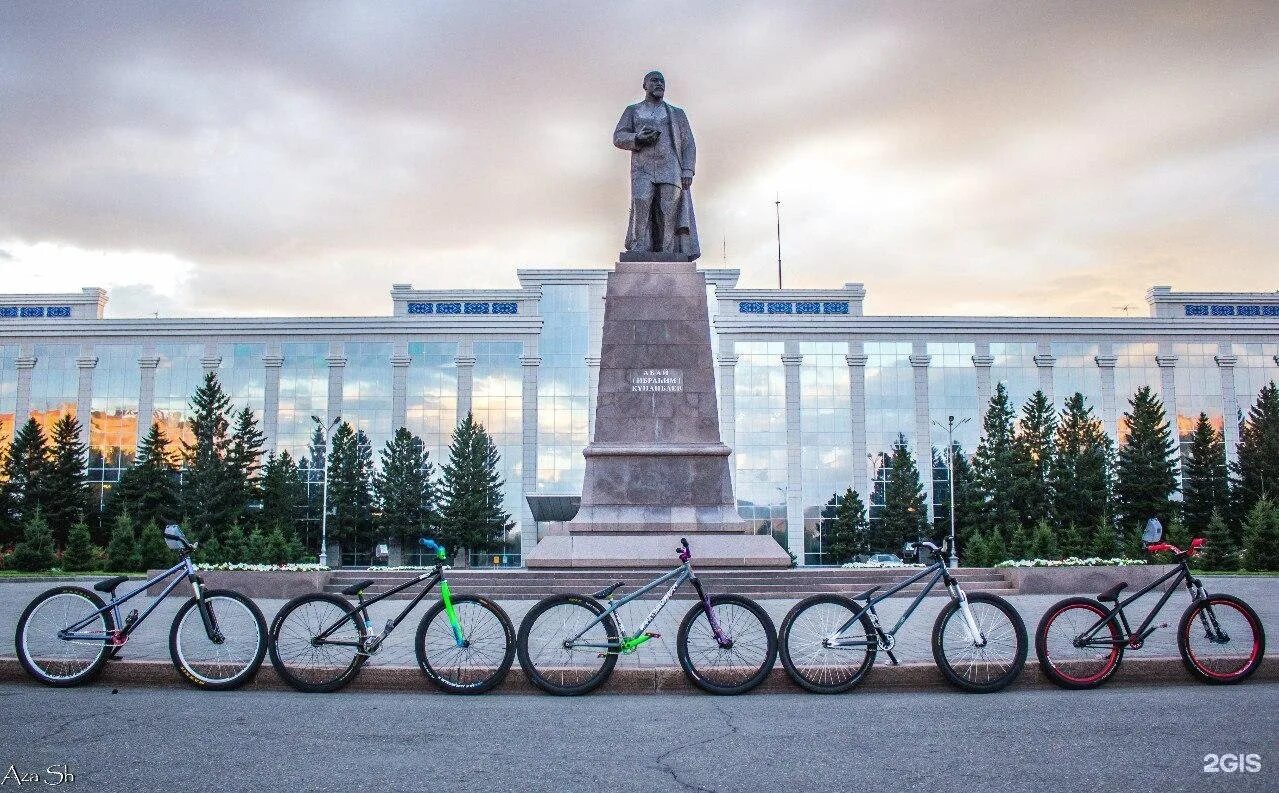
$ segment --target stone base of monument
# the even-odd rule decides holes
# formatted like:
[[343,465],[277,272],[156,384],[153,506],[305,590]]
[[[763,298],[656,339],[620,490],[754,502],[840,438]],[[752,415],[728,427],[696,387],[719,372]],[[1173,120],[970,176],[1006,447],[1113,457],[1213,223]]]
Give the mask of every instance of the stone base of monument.
[[626,533],[582,534],[576,525],[571,534],[548,534],[525,559],[526,566],[533,569],[564,568],[669,568],[680,564],[676,553],[681,537],[688,538],[694,567],[778,569],[790,566],[790,557],[772,537],[767,535],[688,533],[659,533],[658,527],[650,526],[642,533]]
[[695,563],[701,566],[775,568],[790,566],[790,556],[770,535],[755,535],[737,513],[729,466],[730,449],[721,442],[707,307],[706,279],[691,261],[653,261],[654,254],[646,261],[621,261],[608,277],[593,441],[584,449],[585,473],[580,510],[572,521],[550,524],[550,532],[524,560],[530,568],[661,567],[676,564],[675,550],[681,536],[689,538]]

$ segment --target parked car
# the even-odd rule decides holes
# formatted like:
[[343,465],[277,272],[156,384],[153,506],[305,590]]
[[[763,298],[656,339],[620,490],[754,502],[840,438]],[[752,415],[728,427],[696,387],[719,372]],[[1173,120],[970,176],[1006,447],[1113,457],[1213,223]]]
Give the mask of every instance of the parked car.
[[903,559],[895,554],[887,553],[878,553],[870,556],[867,562],[887,567],[899,567],[904,565]]

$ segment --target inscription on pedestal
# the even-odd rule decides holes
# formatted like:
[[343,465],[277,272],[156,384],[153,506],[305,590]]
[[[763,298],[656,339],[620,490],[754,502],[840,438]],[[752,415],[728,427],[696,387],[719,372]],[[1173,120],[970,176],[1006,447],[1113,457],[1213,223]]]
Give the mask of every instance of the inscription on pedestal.
[[630,379],[630,391],[640,393],[683,393],[683,369],[643,369],[632,372]]

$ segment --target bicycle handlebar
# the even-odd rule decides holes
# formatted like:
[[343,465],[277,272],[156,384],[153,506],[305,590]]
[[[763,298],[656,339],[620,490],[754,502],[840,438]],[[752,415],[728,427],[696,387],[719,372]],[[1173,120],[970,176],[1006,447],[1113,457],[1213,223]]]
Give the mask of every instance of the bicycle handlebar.
[[691,550],[687,538],[682,537],[680,541],[682,547],[677,547],[677,553],[682,563],[683,562],[688,562],[691,558]]
[[1147,551],[1152,554],[1162,552],[1170,552],[1176,555],[1181,555],[1184,553],[1188,558],[1194,556],[1206,543],[1205,538],[1194,538],[1191,542],[1190,547],[1184,551],[1180,548],[1170,543],[1163,542],[1153,543],[1146,546]]
[[438,559],[443,560],[447,558],[447,554],[444,547],[432,539],[428,538],[420,538],[419,543],[429,550],[434,551]]

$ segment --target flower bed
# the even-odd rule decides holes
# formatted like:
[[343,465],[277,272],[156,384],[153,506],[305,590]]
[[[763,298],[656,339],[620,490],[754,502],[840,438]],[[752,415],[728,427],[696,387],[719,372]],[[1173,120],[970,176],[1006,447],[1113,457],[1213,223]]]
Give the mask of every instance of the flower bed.
[[914,563],[888,564],[877,562],[850,562],[842,564],[842,568],[849,569],[922,569],[926,565]]
[[1039,559],[1011,560],[997,563],[994,567],[999,568],[1038,568],[1071,567],[1124,566],[1148,565],[1148,560],[1117,557],[1113,558],[1087,557],[1069,557],[1064,559],[1057,560]]
[[216,564],[198,564],[199,570],[216,571],[276,572],[317,572],[330,570],[330,566],[310,563],[295,563],[280,565],[254,564],[243,563],[220,563]]

